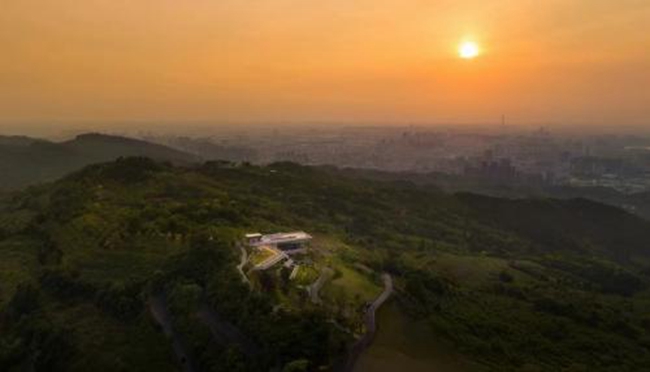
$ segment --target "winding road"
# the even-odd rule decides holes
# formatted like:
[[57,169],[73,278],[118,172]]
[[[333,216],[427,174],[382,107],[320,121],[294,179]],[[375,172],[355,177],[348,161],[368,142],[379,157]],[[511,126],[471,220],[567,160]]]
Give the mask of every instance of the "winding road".
[[251,285],[251,284],[249,279],[243,270],[243,268],[246,264],[248,260],[248,255],[246,250],[244,246],[240,244],[238,244],[241,253],[239,266],[238,264],[237,269],[239,272],[242,278],[242,282],[246,283],[249,287],[250,289]]
[[329,268],[324,268],[321,273],[318,279],[312,284],[308,288],[308,292],[310,296],[312,303],[316,304],[320,304],[322,302],[319,295],[320,290],[329,279],[334,275],[334,271]]
[[384,284],[384,290],[369,306],[365,315],[364,320],[366,327],[366,332],[353,346],[350,351],[346,362],[340,372],[351,372],[353,371],[357,361],[363,352],[371,345],[376,333],[377,328],[376,321],[376,312],[388,299],[392,294],[394,289],[392,277],[385,272],[382,276]]

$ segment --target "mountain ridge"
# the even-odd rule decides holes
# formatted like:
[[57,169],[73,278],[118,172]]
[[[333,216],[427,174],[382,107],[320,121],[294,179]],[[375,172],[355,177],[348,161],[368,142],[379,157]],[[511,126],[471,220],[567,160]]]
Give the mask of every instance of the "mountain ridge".
[[173,149],[164,146],[130,138],[96,133],[77,135],[74,139],[62,142],[53,142],[27,137],[13,137],[5,136],[0,138],[0,170],[4,175],[0,183],[0,190],[16,189],[37,183],[51,181],[90,164],[114,160],[120,157],[139,156],[147,156],[160,161],[169,161],[176,164],[187,164],[200,161],[198,157]]

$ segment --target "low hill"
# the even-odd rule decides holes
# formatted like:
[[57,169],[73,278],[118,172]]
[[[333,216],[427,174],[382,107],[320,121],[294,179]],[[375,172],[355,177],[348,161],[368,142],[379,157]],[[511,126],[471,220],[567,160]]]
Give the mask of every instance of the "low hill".
[[194,154],[205,160],[212,161],[224,160],[234,162],[250,162],[255,163],[259,161],[259,154],[252,148],[241,146],[219,145],[208,139],[184,137],[147,137],[146,140],[158,143],[189,153]]
[[348,176],[384,182],[408,181],[418,185],[440,189],[451,193],[456,192],[475,193],[502,198],[543,198],[570,199],[583,198],[614,206],[628,211],[650,220],[650,192],[624,193],[611,188],[601,187],[580,187],[533,184],[502,183],[483,179],[451,174],[439,173],[389,172],[384,171],[364,169],[354,169],[338,170],[333,167],[322,166],[322,170],[331,170],[337,173],[344,173]]
[[25,186],[53,180],[90,164],[114,160],[120,157],[139,156],[144,156],[161,161],[166,161],[178,164],[185,164],[199,160],[196,157],[164,146],[127,138],[97,134],[83,134],[72,140],[59,143],[25,137],[0,137],[0,172],[2,176],[0,180],[0,190],[18,189]]
[[[453,365],[453,371],[640,371],[650,364],[650,223],[625,211],[586,200],[523,199],[511,200],[467,194],[450,194],[405,182],[374,182],[341,172],[281,163],[261,167],[220,162],[186,169],[141,158],[130,158],[88,167],[54,183],[0,198],[0,370],[137,371],[195,370],[200,371],[338,371],[352,345],[366,330],[362,312],[382,290],[382,272],[392,275],[395,291],[387,307],[380,310],[378,342],[362,357],[358,372],[374,365],[420,371],[437,370],[439,366]],[[295,260],[301,265],[297,273],[282,264],[265,271],[253,270],[250,262],[260,262],[256,254],[242,268],[249,282],[241,280],[240,245],[244,233],[303,230],[315,236],[309,251]]]

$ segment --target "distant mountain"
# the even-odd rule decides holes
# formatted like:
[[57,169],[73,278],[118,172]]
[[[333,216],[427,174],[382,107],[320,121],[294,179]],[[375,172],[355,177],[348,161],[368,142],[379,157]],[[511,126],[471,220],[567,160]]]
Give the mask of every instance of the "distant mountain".
[[90,164],[114,160],[120,157],[130,157],[134,156],[147,157],[159,161],[164,161],[176,164],[185,164],[199,161],[198,157],[165,146],[123,137],[98,134],[82,134],[72,140],[58,143],[34,138],[13,136],[0,136],[0,190],[7,190],[20,188],[25,186],[56,179]]
[[253,148],[241,146],[228,146],[217,144],[208,139],[184,137],[152,137],[150,138],[144,138],[145,140],[162,144],[179,150],[185,152],[193,154],[207,160],[224,160],[234,162],[256,162],[260,160],[257,151]]
[[36,142],[41,142],[42,140],[32,138],[24,136],[4,136],[0,135],[0,146],[27,146],[32,144]]

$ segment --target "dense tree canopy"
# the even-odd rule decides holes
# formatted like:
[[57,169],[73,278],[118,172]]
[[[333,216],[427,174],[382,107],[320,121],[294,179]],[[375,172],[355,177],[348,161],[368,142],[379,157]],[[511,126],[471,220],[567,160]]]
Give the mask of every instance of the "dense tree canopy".
[[348,304],[311,307],[305,297],[294,308],[281,307],[275,289],[286,286],[289,274],[257,278],[262,288],[250,291],[235,268],[239,260],[237,244],[244,232],[303,229],[348,248],[327,259],[356,267],[376,281],[380,272],[390,272],[396,280],[398,306],[412,318],[424,321],[431,332],[442,336],[466,357],[486,369],[498,371],[519,370],[634,371],[650,364],[650,298],[647,294],[650,269],[650,223],[617,209],[584,200],[510,200],[467,194],[452,195],[406,182],[376,182],[350,175],[284,163],[261,167],[215,162],[188,170],[139,158],[130,158],[90,167],[60,181],[7,196],[0,202],[0,369],[4,371],[38,370],[174,370],[176,362],[168,339],[152,317],[152,304],[160,300],[198,371],[308,371],[337,366],[353,338],[341,329]]

